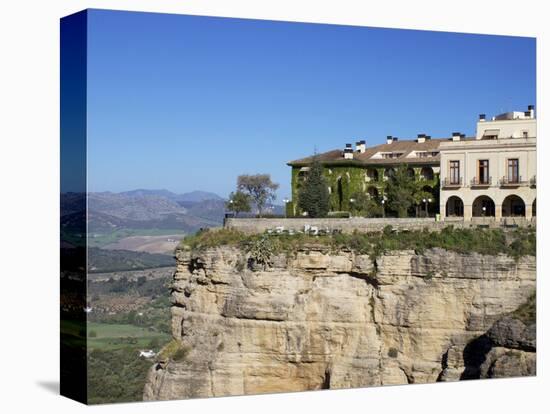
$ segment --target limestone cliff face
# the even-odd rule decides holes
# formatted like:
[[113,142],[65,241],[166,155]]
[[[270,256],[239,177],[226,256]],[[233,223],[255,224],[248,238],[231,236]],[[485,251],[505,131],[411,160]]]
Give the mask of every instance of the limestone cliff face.
[[[331,254],[319,247],[310,246],[289,257],[278,255],[268,269],[249,269],[244,251],[228,247],[213,248],[197,254],[182,249],[177,252],[177,267],[173,283],[172,329],[174,338],[189,351],[185,359],[177,362],[169,359],[156,363],[150,370],[144,393],[144,400],[169,399],[372,386],[378,385],[434,382],[491,376],[494,372],[515,375],[534,375],[534,349],[520,350],[524,354],[507,357],[524,359],[523,369],[503,358],[508,351],[489,338],[487,331],[506,314],[518,308],[535,290],[535,259],[527,256],[518,260],[505,256],[464,255],[434,248],[419,255],[412,251],[391,252],[373,260],[367,256],[346,252]],[[482,358],[476,351],[479,341],[484,342]]]

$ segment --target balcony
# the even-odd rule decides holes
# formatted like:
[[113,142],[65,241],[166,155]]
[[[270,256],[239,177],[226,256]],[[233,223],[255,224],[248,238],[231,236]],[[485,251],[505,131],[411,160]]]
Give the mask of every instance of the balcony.
[[441,182],[441,187],[444,188],[458,188],[462,187],[463,181],[461,176],[459,179],[454,179],[447,177],[445,177]]
[[528,181],[522,180],[521,176],[512,177],[508,177],[504,176],[505,177],[502,177],[499,183],[501,187],[507,187],[509,188],[523,186],[528,185]]
[[492,184],[492,177],[489,177],[485,179],[481,178],[481,179],[476,177],[471,180],[470,186],[473,188],[481,188],[490,187]]

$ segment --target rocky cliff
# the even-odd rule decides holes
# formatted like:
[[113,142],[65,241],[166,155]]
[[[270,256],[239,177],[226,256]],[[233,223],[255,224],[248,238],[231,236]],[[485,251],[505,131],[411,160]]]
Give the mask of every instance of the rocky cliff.
[[439,249],[428,250],[421,254],[410,251],[389,252],[376,258],[347,252],[332,253],[323,247],[307,246],[291,255],[276,255],[266,268],[250,265],[245,252],[235,247],[208,248],[197,254],[183,248],[176,252],[177,266],[173,282],[172,330],[177,358],[166,351],[150,370],[144,393],[144,400],[202,397],[429,382],[500,376],[535,375],[535,328],[509,315],[529,299],[535,290],[535,257],[529,256],[516,259],[503,255],[460,254]]

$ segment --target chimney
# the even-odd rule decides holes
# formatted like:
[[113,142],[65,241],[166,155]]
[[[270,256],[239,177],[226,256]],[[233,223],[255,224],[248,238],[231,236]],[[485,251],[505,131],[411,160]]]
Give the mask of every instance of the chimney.
[[479,122],[485,122],[486,118],[486,114],[479,114]]
[[417,137],[417,142],[420,143],[424,143],[426,139],[426,135],[424,134],[418,134]]
[[353,150],[352,145],[351,143],[347,143],[345,148],[344,151],[344,159],[353,159]]
[[453,132],[452,135],[452,141],[460,141],[462,136],[460,132]]
[[534,105],[529,105],[528,108],[529,115],[531,119],[534,119],[535,118],[534,109]]
[[393,141],[393,137],[391,136],[387,136],[387,144],[391,144]]
[[366,142],[365,140],[361,140],[361,141],[356,142],[356,148],[357,152],[362,153],[364,153],[366,150]]

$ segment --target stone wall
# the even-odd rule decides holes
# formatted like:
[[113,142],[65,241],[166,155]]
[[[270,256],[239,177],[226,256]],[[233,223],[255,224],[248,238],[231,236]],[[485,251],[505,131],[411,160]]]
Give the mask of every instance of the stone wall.
[[480,225],[492,227],[497,227],[509,225],[525,226],[534,225],[534,220],[528,220],[520,218],[509,218],[498,220],[490,217],[482,218],[474,218],[469,221],[450,219],[443,221],[437,221],[433,218],[373,218],[353,217],[351,218],[321,218],[317,219],[311,218],[225,218],[224,227],[238,230],[248,234],[261,233],[281,227],[286,230],[303,231],[305,226],[315,226],[319,229],[340,230],[345,233],[351,233],[356,230],[362,232],[382,231],[384,227],[389,225],[398,230],[418,230],[426,228],[430,230],[439,230],[450,225],[457,227],[474,227]]

